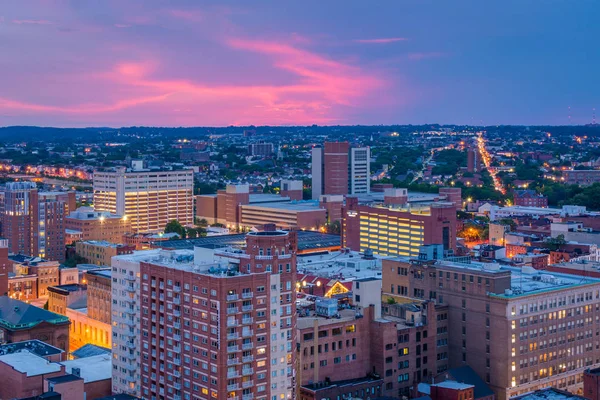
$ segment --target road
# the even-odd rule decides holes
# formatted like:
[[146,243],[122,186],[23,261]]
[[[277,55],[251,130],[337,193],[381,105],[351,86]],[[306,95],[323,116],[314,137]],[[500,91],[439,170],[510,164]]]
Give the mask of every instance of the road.
[[495,190],[501,192],[502,194],[506,194],[506,189],[503,185],[501,179],[497,176],[497,172],[496,168],[491,166],[491,157],[485,146],[485,140],[480,132],[477,139],[479,152],[486,168],[490,174],[492,178]]

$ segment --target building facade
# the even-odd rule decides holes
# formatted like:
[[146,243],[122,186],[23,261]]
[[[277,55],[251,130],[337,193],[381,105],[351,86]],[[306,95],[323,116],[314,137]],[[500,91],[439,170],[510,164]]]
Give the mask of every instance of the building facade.
[[[144,350],[141,360],[142,395],[146,397],[165,398],[188,398],[291,399],[295,388],[295,301],[294,296],[296,273],[295,261],[297,244],[294,233],[273,230],[248,233],[246,253],[219,253],[229,260],[215,262],[211,254],[206,261],[199,253],[186,264],[158,260],[141,263],[142,288],[141,293],[141,346]],[[173,256],[183,261],[185,255]]]
[[163,231],[167,223],[172,220],[177,220],[183,225],[192,225],[194,221],[193,202],[193,170],[189,169],[179,170],[146,170],[139,168],[130,168],[120,167],[113,170],[94,171],[93,185],[94,191],[94,210],[110,212],[128,219],[134,232],[154,232]]
[[422,207],[391,203],[382,205],[359,204],[357,197],[348,197],[343,211],[342,226],[342,246],[357,251],[372,250],[375,254],[384,255],[418,256],[420,245],[427,244],[442,244],[445,251],[452,251],[456,249],[456,209],[454,203],[438,202]]
[[90,207],[80,207],[65,218],[65,228],[68,234],[73,235],[80,240],[89,241],[87,240],[106,241],[113,243],[122,243],[122,238],[124,234],[131,232],[131,221],[125,216],[114,215],[108,212],[96,211]]
[[548,199],[547,197],[537,193],[533,190],[515,190],[514,192],[513,201],[514,205],[518,206],[533,207],[548,207]]
[[81,241],[76,243],[76,253],[85,259],[87,263],[94,264],[100,266],[110,266],[112,257],[118,255],[131,253],[136,249],[132,246],[122,245],[104,241]]
[[428,299],[448,308],[447,338],[438,337],[437,358],[447,357],[451,368],[468,365],[489,385],[499,399],[503,400],[547,386],[551,386],[577,393],[582,390],[583,374],[584,369],[599,365],[600,360],[592,351],[596,345],[596,304],[600,295],[600,280],[565,274],[548,274],[526,267],[522,269],[483,263],[460,263],[433,259],[423,255],[418,259],[409,261],[405,259],[383,260],[384,295],[412,301],[416,299]]
[[366,147],[351,147],[348,142],[325,142],[323,147],[316,147],[312,149],[312,159],[311,163],[312,173],[312,198],[317,201],[321,195],[334,195],[361,194],[370,192],[370,148]]
[[6,184],[4,195],[4,200],[2,216],[2,233],[8,241],[9,249],[11,253],[37,256],[51,260],[63,261],[65,257],[65,218],[76,206],[75,192],[39,192],[34,182],[11,182]]

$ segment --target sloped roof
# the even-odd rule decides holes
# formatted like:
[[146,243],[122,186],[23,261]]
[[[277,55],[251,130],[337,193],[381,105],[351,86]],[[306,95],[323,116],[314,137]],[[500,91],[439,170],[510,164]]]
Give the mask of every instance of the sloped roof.
[[475,399],[486,397],[493,395],[494,393],[490,388],[469,365],[456,368],[448,370],[449,375],[454,378],[455,381],[469,384],[474,386],[474,395]]
[[53,324],[58,324],[69,323],[68,317],[57,314],[29,304],[18,300],[12,299],[7,296],[2,296],[0,299],[0,324],[8,329],[27,329],[35,326],[42,322],[47,322]]

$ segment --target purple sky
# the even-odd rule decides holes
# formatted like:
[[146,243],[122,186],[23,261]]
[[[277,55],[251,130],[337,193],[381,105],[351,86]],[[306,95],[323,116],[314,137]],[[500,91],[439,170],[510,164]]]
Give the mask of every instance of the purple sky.
[[132,125],[189,126],[325,124],[459,123],[464,124],[581,124],[591,122],[594,106],[600,110],[600,3],[592,0],[569,1],[549,0],[461,1],[393,0],[369,1],[339,0],[266,1],[129,0],[81,1],[40,0],[31,2],[7,1],[0,6],[0,125],[87,126],[127,126]]

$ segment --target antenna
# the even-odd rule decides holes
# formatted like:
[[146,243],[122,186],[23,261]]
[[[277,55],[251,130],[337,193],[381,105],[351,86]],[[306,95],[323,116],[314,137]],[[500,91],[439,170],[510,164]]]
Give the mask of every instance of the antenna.
[[595,110],[596,112],[595,106],[592,110],[592,125],[596,125],[596,115]]

